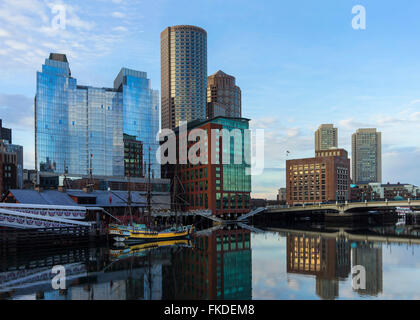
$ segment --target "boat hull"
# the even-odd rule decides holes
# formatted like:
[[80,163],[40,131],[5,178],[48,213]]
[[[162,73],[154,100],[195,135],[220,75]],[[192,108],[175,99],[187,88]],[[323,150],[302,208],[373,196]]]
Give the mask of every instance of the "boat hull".
[[170,231],[160,232],[144,230],[139,230],[129,231],[127,235],[127,233],[121,234],[117,237],[113,238],[118,241],[123,241],[129,243],[142,242],[161,241],[170,240],[174,240],[186,238],[190,235],[192,229],[185,229],[181,231]]

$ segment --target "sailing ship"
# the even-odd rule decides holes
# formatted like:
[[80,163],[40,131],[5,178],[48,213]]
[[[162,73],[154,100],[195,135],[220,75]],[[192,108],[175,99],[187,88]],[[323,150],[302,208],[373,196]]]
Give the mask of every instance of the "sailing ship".
[[142,230],[146,230],[146,225],[144,224],[138,224],[134,223],[130,226],[123,225],[117,224],[110,224],[108,230],[108,234],[111,235],[120,236],[129,235],[129,230],[137,230],[135,231]]
[[[130,215],[130,225],[128,226],[115,224],[110,226],[108,234],[114,236],[114,240],[118,242],[139,242],[158,241],[188,238],[194,231],[194,227],[192,225],[186,226],[180,226],[176,222],[176,226],[160,231],[154,230],[147,226],[133,223],[131,208],[131,201],[130,182],[128,185],[128,199],[127,204]],[[147,189],[147,213],[146,220],[148,223],[151,215],[151,193],[150,170],[150,146],[149,148],[148,178]]]
[[185,238],[189,237],[194,231],[193,226],[176,226],[178,227],[169,228],[165,230],[160,231],[150,230],[139,230],[129,229],[126,231],[121,231],[121,235],[113,238],[117,241],[124,242],[139,242],[154,241],[171,240]]

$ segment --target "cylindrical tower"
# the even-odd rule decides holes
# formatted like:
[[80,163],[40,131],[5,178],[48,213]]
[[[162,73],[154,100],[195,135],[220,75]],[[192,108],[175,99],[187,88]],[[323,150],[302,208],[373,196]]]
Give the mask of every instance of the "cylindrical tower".
[[189,121],[197,119],[206,119],[206,111],[207,69],[207,34],[205,30],[196,26],[182,25],[166,28],[161,34],[161,92],[162,128],[168,128],[172,129],[179,126],[180,121]]

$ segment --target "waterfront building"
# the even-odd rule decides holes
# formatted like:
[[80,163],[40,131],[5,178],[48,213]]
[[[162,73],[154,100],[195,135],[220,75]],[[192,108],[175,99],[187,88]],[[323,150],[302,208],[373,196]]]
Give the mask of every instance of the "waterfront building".
[[[127,213],[128,190],[89,190],[85,189],[38,190],[20,189],[9,189],[8,193],[3,197],[2,202],[7,203],[14,203],[31,206],[43,205],[56,206],[79,206],[89,208],[96,211],[99,208],[105,209],[106,213],[102,212],[101,215],[106,218],[108,222],[114,223],[116,221],[109,214],[126,222],[130,218]],[[147,191],[130,190],[132,212],[135,218],[141,218],[147,206]],[[170,210],[170,195],[168,190],[153,190],[151,194],[151,202],[155,210]]]
[[23,146],[14,144],[11,144],[5,143],[5,146],[8,152],[17,154],[16,155],[17,163],[16,172],[17,178],[16,176],[17,182],[17,188],[21,189],[22,187],[23,189]]
[[381,132],[377,132],[377,130],[373,128],[366,129],[358,129],[352,136],[352,181],[356,184],[364,184],[374,182],[382,183],[382,165],[381,142]]
[[287,200],[287,189],[285,188],[282,188],[278,189],[277,201],[284,202],[288,201]]
[[286,161],[286,177],[287,203],[291,205],[309,203],[316,203],[330,201],[344,201],[349,200],[350,194],[350,161],[346,150],[342,149],[330,149],[316,152],[316,157],[312,158],[289,160]]
[[356,201],[389,200],[401,200],[416,199],[420,198],[420,188],[412,184],[398,183],[388,183],[387,184],[373,183],[354,185],[351,186],[351,201]]
[[[156,136],[158,132],[159,113],[157,92],[150,87],[150,82],[145,72],[122,68],[115,79],[113,88],[100,88],[78,85],[76,79],[72,77],[66,55],[52,53],[42,67],[42,71],[37,73],[37,90],[35,100],[35,133],[36,149],[35,153],[36,169],[41,173],[68,174],[88,176],[91,168],[94,175],[109,176],[124,176],[124,134],[130,135],[142,143],[143,149],[154,155],[159,145]],[[160,165],[152,155],[151,167],[154,177],[160,178]],[[141,160],[142,164],[149,162],[147,158]]]
[[166,28],[161,34],[161,100],[162,116],[161,127],[172,129],[179,126],[181,121],[189,121],[206,118],[207,65],[207,34],[205,30],[195,26],[179,25]]
[[10,189],[18,188],[18,154],[15,152],[9,150],[7,141],[3,140],[0,140],[0,196],[4,196],[5,193]]
[[14,144],[12,144],[12,129],[2,127],[2,119],[0,119],[0,139],[2,142],[2,148],[9,153],[15,153],[17,158],[17,165],[16,170],[17,178],[16,176],[17,182],[17,188],[23,188],[23,146]]
[[334,128],[333,124],[323,124],[316,130],[315,135],[315,151],[326,150],[336,148],[338,148],[338,129]]
[[[211,210],[212,214],[227,218],[233,218],[248,212],[250,208],[251,176],[250,171],[250,136],[245,133],[249,128],[249,119],[239,118],[218,117],[213,119],[191,121],[188,125],[185,132],[189,135],[192,129],[204,129],[207,135],[207,140],[205,144],[205,152],[202,156],[208,160],[193,164],[185,158],[185,165],[181,161],[179,149],[185,148],[180,142],[180,127],[174,129],[177,137],[177,169],[167,170],[166,177],[176,181],[178,178],[182,185],[176,190],[180,193],[179,197],[183,197],[183,210]],[[224,129],[230,133],[229,138],[223,139],[222,134],[213,137],[212,130],[220,131]],[[213,143],[215,148],[215,162],[211,158]],[[187,154],[194,144],[191,140],[187,146]],[[234,137],[233,132],[241,133]],[[234,157],[240,157],[239,162]]]
[[3,127],[2,124],[2,119],[0,119],[0,140],[5,140],[10,144],[12,144],[12,130],[8,128]]
[[23,188],[26,189],[31,189],[33,188],[35,183],[36,183],[36,177],[37,173],[36,170],[26,169],[24,169],[23,172]]
[[137,140],[135,136],[131,136],[124,133],[124,175],[131,177],[144,177],[143,166],[143,149],[142,142]]
[[211,119],[218,116],[237,117],[238,118],[242,116],[241,107],[241,90],[235,83],[235,77],[227,74],[220,70],[208,77],[207,82],[207,118]]

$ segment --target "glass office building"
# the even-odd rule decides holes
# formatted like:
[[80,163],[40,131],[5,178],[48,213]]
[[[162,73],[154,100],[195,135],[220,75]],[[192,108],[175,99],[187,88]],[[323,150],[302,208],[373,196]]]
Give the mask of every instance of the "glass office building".
[[382,167],[381,132],[377,132],[376,128],[368,128],[366,129],[358,129],[352,136],[352,178],[354,184],[381,183],[382,179]]
[[[156,103],[158,93],[150,88],[150,82],[146,73],[123,68],[116,77],[113,88],[100,88],[77,85],[77,80],[72,77],[66,56],[62,54],[51,54],[42,67],[42,72],[37,72],[37,90],[35,100],[35,129],[36,151],[36,168],[41,172],[47,172],[60,174],[67,173],[71,175],[88,175],[91,166],[93,175],[102,176],[124,176],[124,133],[133,136],[143,144],[143,150],[151,150],[151,163],[152,175],[156,178],[160,178],[160,166],[156,161],[155,153],[159,145],[157,138],[159,123],[159,107]],[[143,163],[149,159],[144,156]]]

